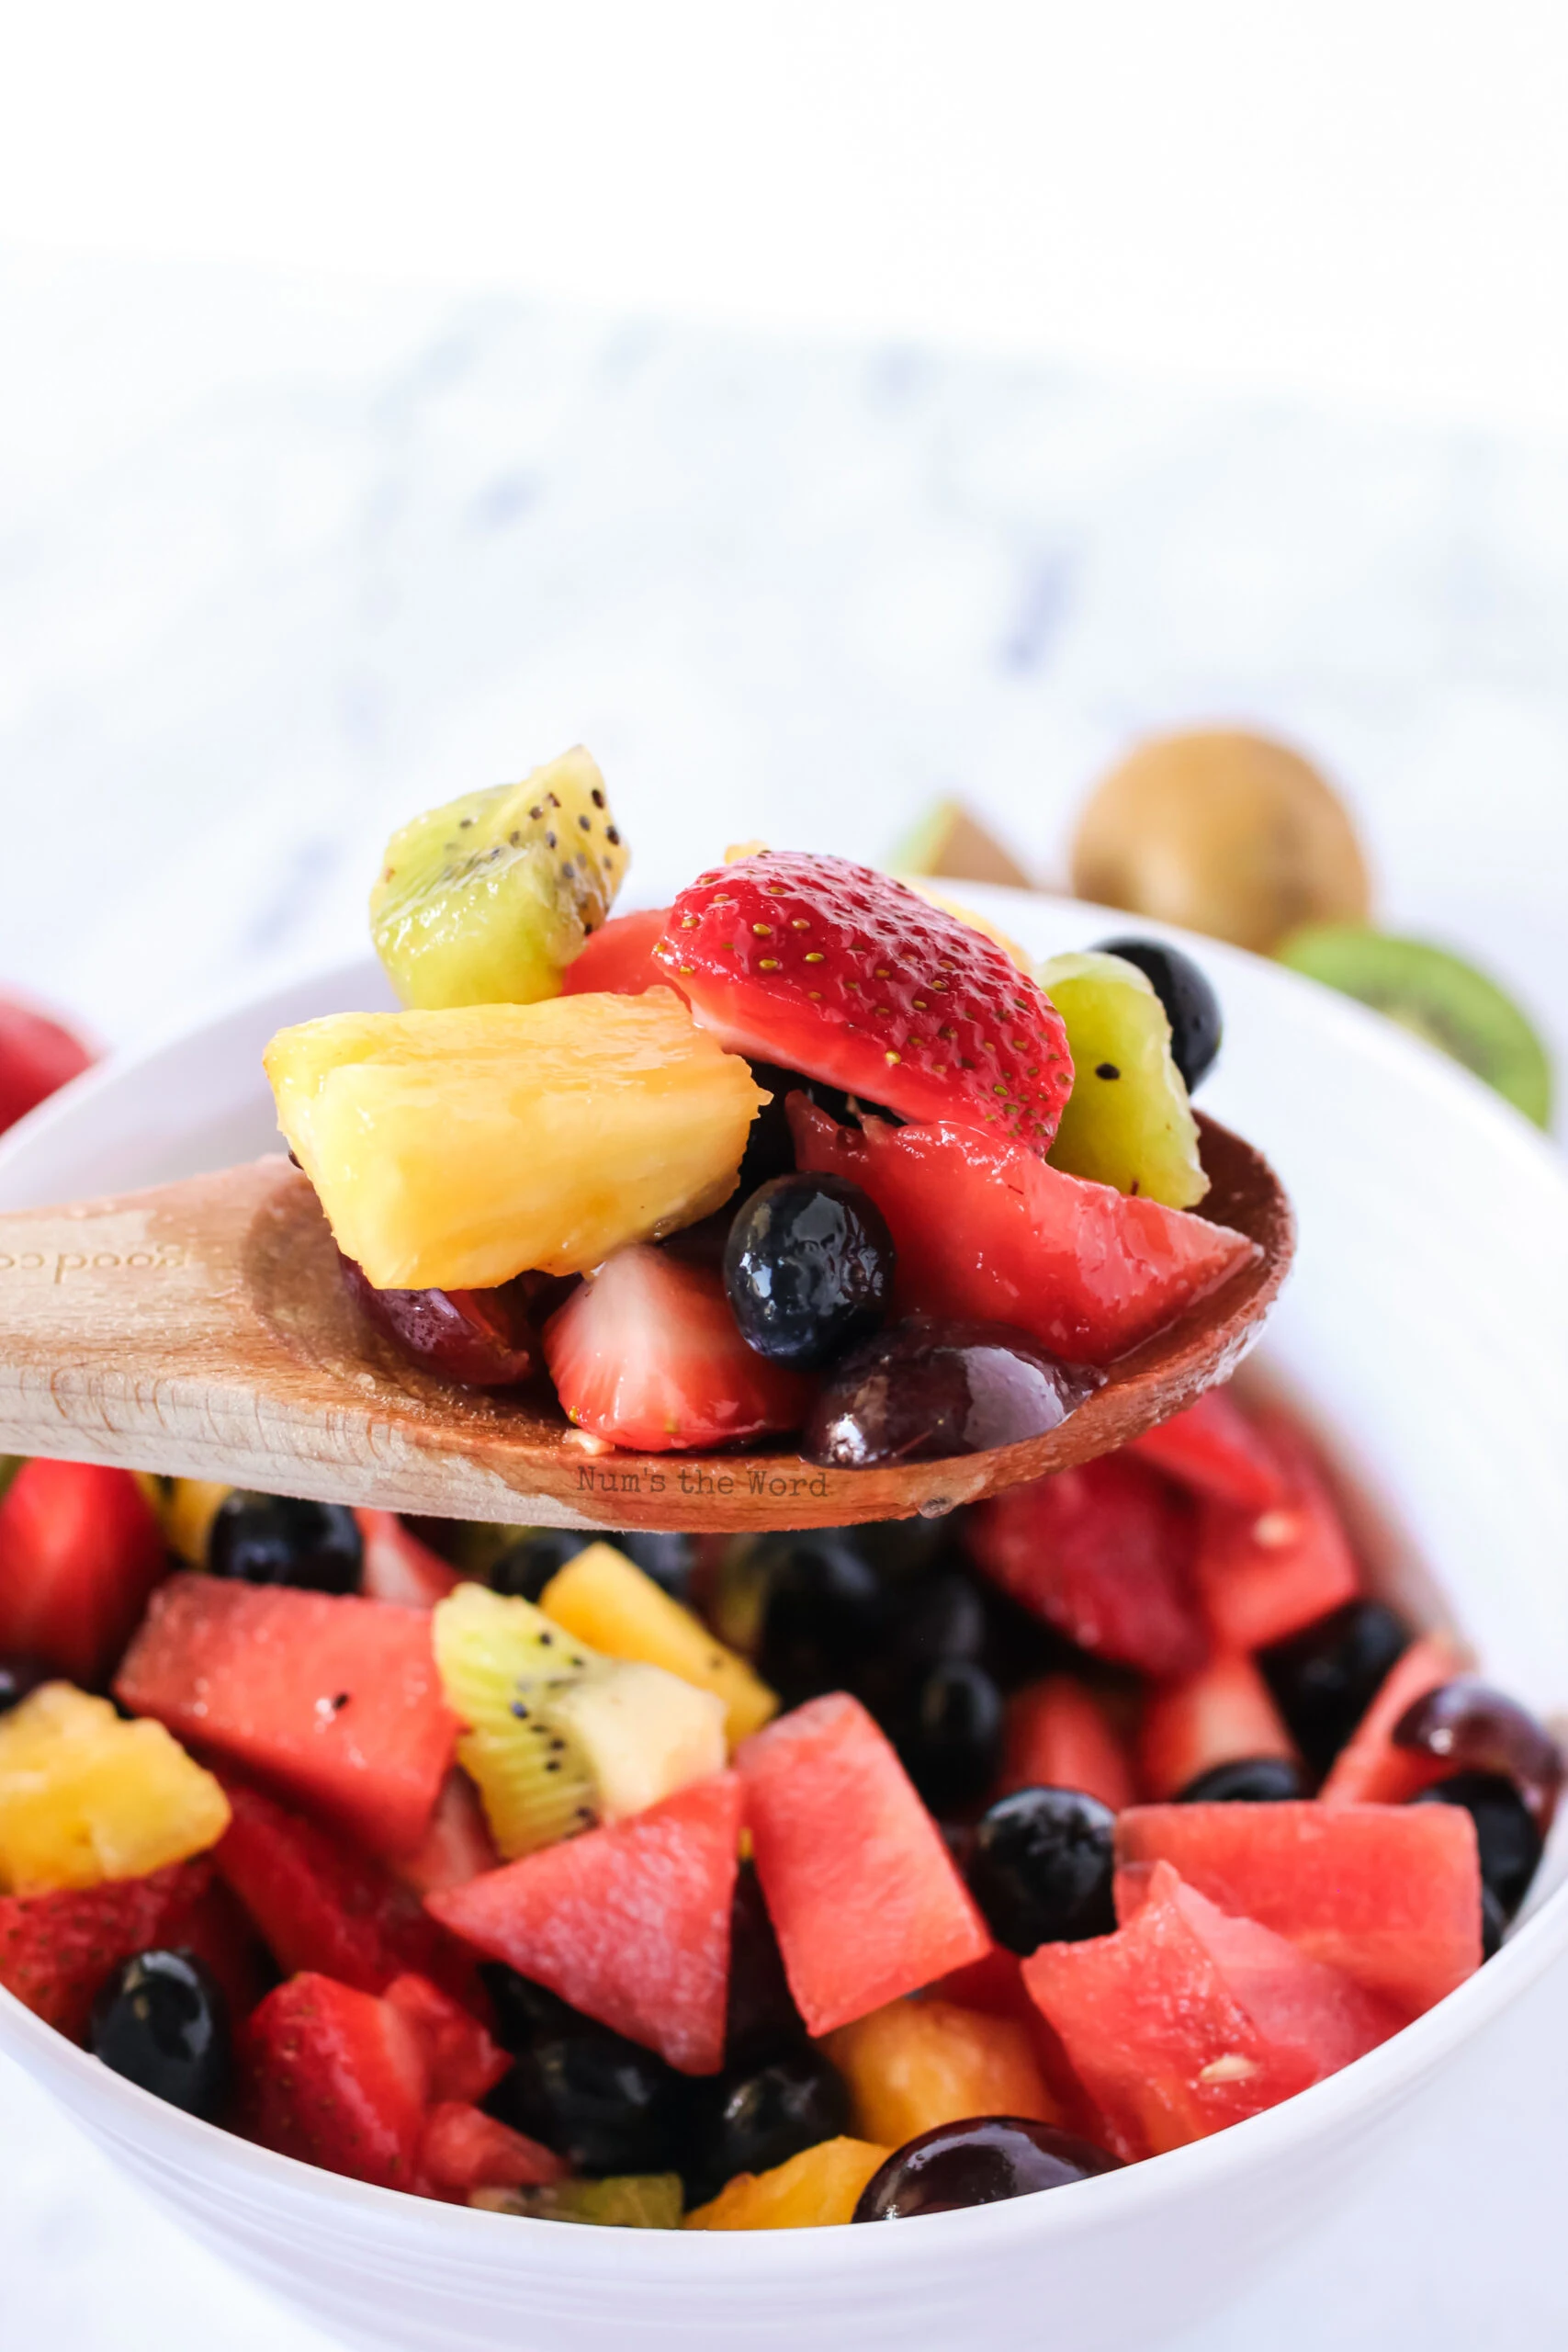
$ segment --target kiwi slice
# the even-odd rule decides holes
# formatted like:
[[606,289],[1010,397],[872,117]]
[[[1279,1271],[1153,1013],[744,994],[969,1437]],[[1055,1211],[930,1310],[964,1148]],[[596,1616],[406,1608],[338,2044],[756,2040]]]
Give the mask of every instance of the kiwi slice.
[[1456,956],[1426,941],[1391,935],[1358,924],[1325,924],[1303,927],[1287,937],[1276,951],[1280,962],[1387,1015],[1465,1066],[1542,1128],[1551,1126],[1553,1074],[1548,1052],[1523,1012],[1493,979]]
[[682,2183],[677,2174],[613,2176],[596,2180],[570,2179],[537,2187],[481,2188],[470,2193],[468,2204],[481,2209],[519,2216],[616,2227],[673,2229],[681,2227],[683,2211]]
[[629,861],[596,763],[580,746],[515,784],[474,792],[414,820],[391,837],[369,902],[373,943],[403,1003],[417,1009],[442,1009],[488,1003],[529,1003],[559,994],[563,972],[606,918]]

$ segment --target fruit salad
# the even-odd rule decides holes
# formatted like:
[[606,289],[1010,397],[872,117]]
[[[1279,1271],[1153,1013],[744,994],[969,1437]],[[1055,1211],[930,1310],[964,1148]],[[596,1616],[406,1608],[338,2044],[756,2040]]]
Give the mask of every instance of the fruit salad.
[[1201,1211],[1210,1188],[1190,1099],[1219,1049],[1220,1010],[1203,976],[1179,953],[1134,938],[1040,964],[944,898],[836,857],[743,845],[656,911],[610,915],[629,856],[595,763],[578,749],[513,786],[470,795],[407,825],[389,842],[371,900],[372,935],[404,1010],[320,1019],[280,1033],[265,1055],[281,1128],[329,1223],[366,1344],[466,1386],[553,1396],[585,1445],[653,1453],[793,1441],[813,1464],[852,1468],[977,1452],[1049,1432],[1104,1381],[1109,1367],[1258,1259],[1256,1243]]
[[[1372,1593],[1315,1449],[1292,1419],[1221,1389],[1116,1453],[942,1518],[728,1537],[439,1523],[41,1459],[11,1467],[0,1510],[0,1984],[141,2089],[280,2154],[382,2188],[534,2221],[703,2231],[873,2223],[1056,2189],[1222,2132],[1352,2064],[1456,1989],[1495,1949],[1539,1866],[1564,1764],[1542,1725],[1473,1674],[1448,1632],[1417,1628]],[[636,1281],[659,1245],[637,1241],[619,1261]]]

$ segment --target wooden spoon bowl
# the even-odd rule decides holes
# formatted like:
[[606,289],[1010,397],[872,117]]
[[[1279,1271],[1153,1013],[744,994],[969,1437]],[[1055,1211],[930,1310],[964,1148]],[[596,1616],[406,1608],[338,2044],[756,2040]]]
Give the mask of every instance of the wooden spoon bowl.
[[1227,1377],[1257,1339],[1292,1262],[1295,1227],[1286,1193],[1262,1157],[1220,1125],[1201,1119],[1202,1158],[1212,1183],[1201,1214],[1246,1233],[1260,1253],[1179,1320],[1112,1364],[1106,1385],[1052,1433],[993,1452],[867,1470],[822,1469],[787,1448],[653,1455],[609,1450],[568,1425],[547,1385],[498,1396],[447,1386],[393,1352],[346,1295],[327,1225],[308,1181],[283,1158],[272,1158],[118,1199],[0,1216],[0,1452],[105,1462],[272,1491],[444,1517],[588,1528],[725,1531],[840,1524],[939,1512],[1113,1450]]

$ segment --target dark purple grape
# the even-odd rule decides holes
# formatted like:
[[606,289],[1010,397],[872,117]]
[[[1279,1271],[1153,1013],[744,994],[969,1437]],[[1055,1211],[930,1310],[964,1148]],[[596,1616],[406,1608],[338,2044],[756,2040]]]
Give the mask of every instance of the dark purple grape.
[[761,1594],[757,1660],[760,1673],[789,1706],[828,1690],[856,1686],[877,1645],[884,1623],[884,1592],[880,1580],[858,1551],[832,1532],[807,1532],[763,1536],[750,1548],[749,1571],[761,1580]]
[[0,1656],[0,1714],[4,1714],[29,1695],[31,1691],[51,1679],[51,1669],[40,1660],[20,1654]]
[[214,1516],[207,1539],[207,1567],[215,1576],[258,1585],[281,1585],[341,1595],[357,1590],[363,1565],[363,1540],[354,1512],[344,1506],[237,1490],[228,1493]]
[[591,2176],[681,2169],[692,2101],[691,2084],[653,2053],[566,2007],[532,1999],[542,1990],[517,1980],[526,1989],[514,1995],[501,2022],[508,2046],[515,2046],[515,2064],[483,2101],[488,2112],[565,2156],[573,2170]]
[[1176,1803],[1262,1802],[1282,1802],[1302,1798],[1308,1793],[1300,1768],[1290,1758],[1266,1757],[1231,1760],[1210,1768],[1180,1789]]
[[932,1666],[913,1688],[903,1705],[888,1718],[887,1725],[906,1770],[929,1808],[937,1815],[957,1812],[976,1803],[995,1781],[1001,1764],[1005,1728],[1002,1699],[992,1679],[974,1661],[958,1657]]
[[1465,1771],[1443,1780],[1412,1801],[1418,1804],[1447,1803],[1468,1810],[1475,1823],[1483,1883],[1497,1905],[1505,1921],[1512,1917],[1526,1895],[1542,1855],[1544,1838],[1523,1799],[1512,1781],[1481,1771]]
[[1036,1786],[1010,1793],[992,1805],[978,1823],[966,1870],[969,1887],[997,1940],[1017,1954],[1029,1955],[1043,1942],[1078,1940],[1112,1933],[1117,1926],[1113,1900],[1115,1814],[1086,1792]]
[[513,1385],[528,1378],[538,1362],[537,1347],[527,1317],[528,1277],[488,1290],[378,1290],[356,1263],[344,1257],[340,1261],[345,1284],[363,1311],[407,1358],[445,1379],[479,1389]]
[[731,2069],[754,2069],[806,2039],[806,2030],[789,1988],[777,1940],[752,1862],[745,1861],[738,1872],[732,1906],[726,2035],[726,2064]]
[[846,1179],[831,1175],[794,1173],[773,1178],[748,1198],[730,1225],[723,1262],[727,1295],[747,1344],[767,1359],[801,1370],[818,1370],[863,1340],[881,1324],[891,1291],[897,1256],[885,1217],[867,1193]]
[[1185,953],[1158,942],[1131,937],[1101,943],[1099,952],[1113,955],[1143,970],[1161,1001],[1171,1029],[1171,1054],[1189,1092],[1194,1091],[1215,1062],[1223,1037],[1221,1005],[1203,970]]
[[824,2053],[805,2041],[758,2069],[722,2076],[698,2092],[689,2149],[682,2167],[689,2201],[705,2202],[738,2174],[767,2171],[810,2147],[846,2132],[851,2120],[848,2087]]
[[1542,1837],[1551,1827],[1564,1774],[1563,1751],[1539,1721],[1516,1701],[1472,1677],[1461,1677],[1418,1698],[1396,1723],[1392,1736],[1395,1746],[1431,1756],[1451,1765],[1457,1772],[1498,1775],[1511,1781]]
[[1324,1774],[1358,1726],[1385,1677],[1412,1639],[1409,1629],[1393,1611],[1376,1600],[1358,1600],[1347,1603],[1286,1640],[1261,1652],[1258,1660],[1299,1748],[1314,1773]]
[[184,1950],[149,1950],[121,1963],[96,1996],[87,2039],[89,2049],[107,2067],[184,2111],[213,2120],[225,2103],[231,2077],[231,2034],[224,1995],[204,1963]]
[[852,2218],[855,2223],[895,2220],[973,2207],[1037,2193],[1120,2168],[1120,2160],[1100,2148],[1045,2123],[1019,2118],[993,2117],[948,2123],[925,2132],[894,2153],[874,2174],[858,2201]]
[[1482,1893],[1482,1950],[1483,1962],[1495,1957],[1502,1947],[1507,1924],[1506,1916],[1493,1891],[1483,1883]]
[[1010,1326],[914,1316],[871,1340],[844,1358],[828,1376],[807,1419],[803,1450],[809,1459],[828,1466],[852,1467],[951,1457],[1012,1444],[1054,1430],[1100,1384],[1102,1374],[1066,1365]]

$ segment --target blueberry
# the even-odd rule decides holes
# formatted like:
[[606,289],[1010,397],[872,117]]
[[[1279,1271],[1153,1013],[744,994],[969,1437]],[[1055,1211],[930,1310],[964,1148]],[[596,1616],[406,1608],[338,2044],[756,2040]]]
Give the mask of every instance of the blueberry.
[[536,1602],[558,1572],[592,1543],[604,1542],[617,1549],[673,1598],[686,1599],[696,1556],[693,1538],[685,1533],[641,1531],[610,1531],[602,1534],[560,1529],[532,1529],[503,1548],[489,1566],[485,1577],[493,1590]]
[[1418,1804],[1447,1803],[1469,1811],[1476,1826],[1483,1888],[1493,1896],[1505,1921],[1511,1919],[1525,1897],[1542,1855],[1542,1837],[1513,1782],[1501,1776],[1468,1770],[1445,1778],[1412,1801]]
[[510,2072],[483,2102],[490,2112],[563,2155],[575,2172],[598,2176],[682,2170],[691,2098],[690,2084],[651,2052],[570,2012],[563,2030],[540,2034],[524,2043]]
[[775,1934],[752,1863],[747,1860],[739,1870],[732,1904],[730,1955],[727,2006],[726,2064],[734,2074],[756,2069],[806,2041],[806,2029],[790,1991]]
[[1170,1025],[1172,1057],[1190,1093],[1196,1090],[1215,1061],[1222,1043],[1223,1026],[1220,1002],[1206,975],[1191,958],[1176,948],[1148,940],[1118,939],[1100,943],[1100,952],[1115,955],[1144,971],[1160,1000]]
[[214,1575],[254,1584],[291,1586],[339,1595],[357,1589],[363,1561],[363,1544],[353,1510],[342,1506],[236,1490],[226,1497],[214,1516],[208,1540],[208,1567]]
[[995,2116],[943,2124],[925,2132],[893,2154],[869,2181],[852,2216],[855,2223],[893,2220],[968,2208],[1043,2191],[1120,2167],[1118,2159],[1092,2144],[1041,2121]]
[[1215,1765],[1196,1777],[1179,1791],[1177,1803],[1280,1802],[1303,1798],[1307,1792],[1300,1768],[1292,1760],[1273,1756],[1233,1760]]
[[979,1664],[958,1657],[932,1666],[914,1687],[904,1710],[892,1719],[891,1729],[900,1758],[925,1804],[938,1815],[959,1811],[977,1801],[993,1783],[1000,1766],[1004,1734],[1003,1702],[994,1681]]
[[1291,1731],[1309,1767],[1316,1773],[1325,1773],[1357,1727],[1388,1672],[1410,1643],[1410,1630],[1393,1611],[1376,1600],[1359,1600],[1347,1603],[1286,1640],[1259,1653],[1258,1662]]
[[1087,1792],[1041,1786],[1017,1792],[994,1804],[978,1823],[967,1871],[968,1885],[997,1939],[1010,1950],[1027,1956],[1044,1942],[1078,1940],[1113,1932],[1114,1813]]
[[92,2013],[87,2046],[107,2067],[182,2110],[212,2120],[224,2105],[231,2076],[231,2038],[224,1995],[204,1964],[185,1951],[149,1950],[123,1962],[98,1995]]
[[1483,1962],[1495,1957],[1502,1948],[1507,1923],[1506,1916],[1493,1891],[1483,1883],[1482,1893],[1482,1953]]
[[615,1532],[602,1539],[613,1544],[671,1597],[683,1601],[688,1598],[696,1558],[694,1539],[687,1532],[640,1531]]
[[826,1690],[855,1686],[878,1644],[884,1622],[884,1590],[872,1567],[846,1540],[831,1532],[807,1532],[764,1538],[748,1552],[745,1573],[760,1582],[760,1630],[756,1647],[759,1670],[788,1706]]
[[13,1653],[0,1657],[0,1715],[5,1713],[18,1704],[41,1684],[51,1679],[51,1669],[42,1661],[25,1655]]
[[690,2200],[705,2202],[739,2173],[768,2171],[811,2146],[846,2132],[850,2123],[850,2099],[842,2079],[821,2052],[807,2044],[756,2070],[720,2077],[716,2085],[705,2086],[684,2170]]
[[800,1370],[818,1368],[834,1360],[878,1328],[890,1295],[896,1259],[892,1238],[881,1212],[864,1192],[845,1179],[826,1175],[794,1174],[772,1179],[748,1199],[732,1222],[723,1261],[728,1295],[742,1335],[754,1350],[769,1359]]

